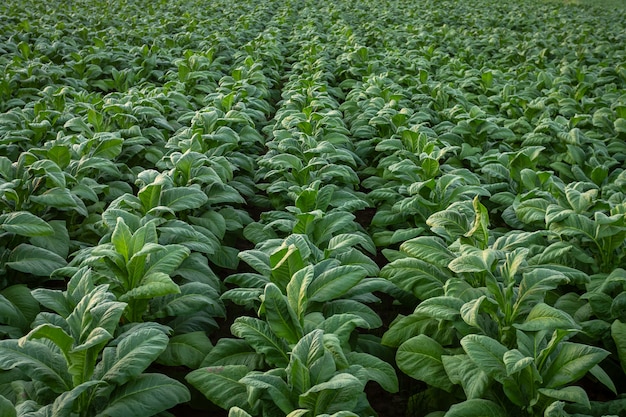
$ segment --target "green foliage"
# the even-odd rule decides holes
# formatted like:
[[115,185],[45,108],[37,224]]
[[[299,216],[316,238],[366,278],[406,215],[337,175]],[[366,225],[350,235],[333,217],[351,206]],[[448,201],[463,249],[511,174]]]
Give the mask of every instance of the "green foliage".
[[[114,338],[119,329],[119,320],[127,304],[117,301],[106,285],[95,286],[89,269],[80,269],[68,284],[68,291],[63,293],[42,289],[33,291],[35,298],[56,313],[41,312],[33,321],[34,328],[25,336],[18,340],[12,339],[0,341],[1,360],[0,367],[4,372],[19,371],[17,380],[8,389],[17,399],[22,388],[28,395],[19,401],[31,400],[38,404],[38,412],[67,415],[74,410],[80,415],[93,415],[97,413],[120,416],[129,413],[136,415],[153,415],[189,398],[186,387],[165,375],[144,373],[166,348],[168,343],[167,330],[140,325],[131,328]],[[9,387],[3,387],[6,392]]]
[[[0,4],[0,315],[0,414],[10,416],[165,416],[183,412],[172,408],[183,401],[210,414],[219,406],[234,416],[369,416],[388,413],[387,403],[408,405],[397,413],[424,416],[595,416],[624,414],[626,359],[626,170],[626,56],[623,47],[626,13],[610,2],[481,0],[292,1],[117,1],[10,1]],[[373,383],[390,393],[367,399]],[[207,397],[191,399],[188,383]],[[403,372],[401,391],[395,371]]]

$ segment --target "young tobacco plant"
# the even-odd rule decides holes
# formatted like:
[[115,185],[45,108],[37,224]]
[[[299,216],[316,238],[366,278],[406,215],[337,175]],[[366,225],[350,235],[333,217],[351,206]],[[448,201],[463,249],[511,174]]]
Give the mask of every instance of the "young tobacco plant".
[[3,394],[8,395],[15,406],[13,412],[18,416],[53,416],[76,417],[100,415],[113,416],[151,416],[189,399],[189,392],[184,385],[162,374],[143,373],[168,345],[167,328],[153,325],[137,325],[121,329],[118,323],[127,304],[117,301],[106,285],[96,285],[90,269],[82,268],[70,280],[66,291],[43,289],[33,290],[33,295],[41,304],[53,312],[41,312],[33,322],[33,329],[19,340],[11,339],[0,341],[0,365],[2,377],[9,376],[10,380],[3,378]]
[[[291,235],[276,248],[272,245],[268,254],[263,246],[254,250],[245,251],[240,254],[242,259],[257,271],[231,275],[224,281],[228,284],[234,284],[239,287],[225,291],[222,298],[250,308],[260,308],[264,292],[270,284],[277,288],[280,292],[288,297],[288,302],[302,327],[309,313],[322,314],[324,318],[339,313],[351,313],[362,317],[368,328],[376,328],[382,324],[381,318],[366,304],[380,300],[372,294],[372,291],[389,291],[391,287],[384,279],[367,277],[368,275],[377,273],[377,267],[369,263],[364,263],[360,257],[350,256],[350,252],[345,256],[316,260],[314,251],[322,252],[299,235]],[[305,292],[301,295],[297,295],[301,291]]]
[[[442,238],[430,236],[417,237],[402,244],[395,260],[383,269],[382,274],[402,288],[423,300],[411,315],[401,316],[393,322],[383,338],[383,343],[398,347],[396,361],[400,369],[412,377],[426,382],[431,388],[457,393],[455,386],[461,384],[466,401],[452,406],[446,416],[474,415],[483,412],[506,416],[510,406],[521,407],[523,415],[541,415],[555,401],[572,401],[588,405],[589,399],[580,395],[581,388],[571,385],[588,372],[615,392],[615,388],[610,378],[598,365],[610,353],[604,349],[580,343],[559,343],[581,331],[581,326],[567,313],[546,303],[549,293],[561,285],[572,282],[581,283],[590,278],[574,270],[551,262],[554,258],[549,247],[536,255],[536,245],[542,238],[531,232],[506,235],[494,240],[489,234],[487,210],[474,199],[474,222],[449,221],[455,216],[451,211],[429,222],[437,233],[454,242],[448,246]],[[460,219],[471,216],[468,212],[455,215]],[[588,356],[586,360],[576,362],[577,356]],[[534,350],[530,350],[529,340],[535,340]],[[504,397],[494,394],[501,388]]]
[[181,245],[159,245],[156,224],[159,219],[151,220],[133,232],[120,216],[110,238],[110,243],[103,243],[87,250],[74,261],[82,266],[89,265],[95,269],[111,287],[111,291],[118,296],[121,301],[128,302],[128,307],[124,312],[124,317],[131,322],[141,322],[151,299],[169,294],[180,293],[180,287],[169,277],[190,253],[189,249]]
[[224,409],[239,408],[234,415],[292,416],[317,415],[353,415],[362,416],[375,414],[368,402],[363,391],[366,382],[372,380],[377,382],[385,389],[391,392],[398,391],[398,384],[393,367],[382,360],[366,353],[345,352],[337,336],[319,329],[303,335],[279,364],[269,371],[252,371],[245,364],[237,365],[213,366],[199,369],[188,374],[187,380],[212,401]]
[[[397,391],[395,374],[389,364],[371,354],[357,351],[367,351],[382,355],[384,350],[375,339],[357,336],[355,328],[371,329],[383,325],[380,317],[364,303],[378,300],[371,292],[385,289],[384,279],[366,278],[368,270],[359,264],[342,264],[338,258],[328,258],[315,263],[311,262],[311,247],[302,236],[292,235],[269,255],[262,250],[243,251],[241,257],[259,272],[231,275],[227,281],[240,286],[224,292],[223,298],[258,310],[259,318],[237,317],[231,327],[231,332],[242,339],[221,339],[202,362],[210,367],[192,372],[187,379],[220,407],[227,408],[238,405],[253,414],[272,415],[303,415],[306,410],[314,415],[350,410],[361,416],[371,412],[363,395],[363,384],[354,379],[351,369],[372,368],[370,376],[359,379],[378,381],[383,388],[392,392]],[[224,391],[231,388],[241,393],[236,398],[224,396]],[[300,352],[310,344],[317,346],[310,353]],[[319,359],[321,344],[329,351]],[[270,367],[269,371],[257,371]],[[250,407],[242,407],[246,401]]]

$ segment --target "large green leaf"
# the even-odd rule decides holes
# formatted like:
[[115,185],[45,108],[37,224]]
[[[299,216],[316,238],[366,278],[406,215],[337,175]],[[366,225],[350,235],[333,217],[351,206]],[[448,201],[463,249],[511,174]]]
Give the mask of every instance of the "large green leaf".
[[443,417],[507,417],[508,413],[497,404],[489,400],[483,399],[469,399],[469,400],[456,404],[455,403]]
[[166,274],[157,272],[144,276],[138,286],[133,288],[121,295],[119,299],[122,301],[126,301],[136,299],[149,299],[170,294],[180,293],[180,287]]
[[484,335],[471,334],[466,336],[461,340],[461,344],[469,358],[482,370],[488,375],[498,381],[502,381],[506,374],[506,370],[503,358],[508,349],[496,340]]
[[242,378],[240,379],[240,383],[246,384],[247,386],[265,391],[268,393],[273,405],[277,406],[286,414],[292,411],[295,407],[291,400],[291,390],[283,378],[277,375],[272,374],[272,370],[265,373],[257,372],[251,372]]
[[32,292],[26,285],[13,285],[6,288],[0,292],[0,323],[7,325],[1,330],[8,333],[9,337],[15,338],[19,338],[30,330],[31,324],[41,309],[37,299],[33,297]]
[[198,188],[192,187],[175,187],[163,191],[161,195],[161,205],[162,205],[175,212],[185,210],[199,208],[210,200],[205,193]]
[[62,188],[66,188],[66,181],[64,172],[61,169],[55,162],[51,160],[44,159],[35,162],[29,167],[33,171],[38,171],[38,174],[47,177],[48,183],[57,187]]
[[141,328],[135,331],[131,330],[131,333],[127,336],[114,348],[105,348],[103,354],[104,358],[102,362],[106,368],[102,370],[102,380],[118,385],[122,385],[141,374],[152,362],[156,360],[165,349],[168,343],[168,337],[160,330],[148,328]]
[[297,343],[303,335],[303,330],[300,322],[295,312],[287,302],[287,298],[274,283],[268,283],[265,288],[262,306],[265,312],[267,322],[276,336],[283,338],[291,344]]
[[327,246],[327,250],[331,252],[352,247],[359,245],[370,253],[374,254],[376,253],[376,249],[374,245],[369,236],[363,233],[357,232],[351,233],[345,233],[337,235],[330,239]]
[[244,410],[236,406],[229,409],[228,417],[252,417],[251,415]]
[[452,389],[453,385],[444,368],[442,361],[442,356],[446,353],[443,347],[437,342],[426,335],[422,334],[411,338],[402,344],[398,349],[396,356],[396,361],[399,368],[406,374],[414,378],[425,382],[430,385],[449,391]]
[[54,229],[46,222],[40,218],[26,211],[17,211],[10,213],[0,215],[0,230],[3,230],[9,233],[14,233],[18,235],[30,237],[41,236],[49,236],[54,234]]
[[366,270],[358,266],[350,265],[342,265],[327,270],[315,277],[308,287],[307,291],[309,300],[313,301],[324,302],[338,298],[360,282],[367,274]]
[[582,387],[576,386],[569,386],[559,389],[538,388],[538,391],[545,396],[559,400],[567,401],[580,404],[588,408],[592,408],[591,407],[587,393]]
[[72,410],[78,408],[77,404],[77,400],[87,391],[98,385],[105,384],[103,381],[93,380],[91,381],[87,381],[74,387],[70,390],[63,393],[56,398],[50,407],[51,415],[54,416],[68,416],[72,415]]
[[30,242],[35,246],[47,249],[63,258],[67,258],[70,250],[70,239],[68,230],[66,226],[66,221],[58,220],[51,220],[49,224],[55,232],[51,235],[31,237]]
[[228,409],[235,406],[247,408],[248,399],[247,388],[245,384],[238,381],[250,372],[247,367],[243,365],[229,365],[227,366],[220,366],[201,368],[191,372],[185,377],[187,381],[197,389],[212,402],[224,409]]
[[239,253],[237,256],[245,262],[255,270],[264,276],[269,277],[272,271],[270,264],[270,256],[264,252],[257,250],[247,250]]
[[331,378],[329,381],[315,385],[299,397],[299,403],[300,407],[309,409],[312,415],[328,414],[340,411],[348,411],[353,410],[356,406],[365,384],[352,375],[344,373],[340,373]]
[[4,417],[17,417],[17,413],[15,407],[12,402],[3,396],[0,395],[0,414]]
[[52,161],[58,165],[61,169],[65,169],[71,161],[71,157],[69,149],[69,146],[65,145],[54,145],[48,150],[47,155],[48,159]]
[[413,294],[418,298],[422,300],[437,296],[443,295],[443,286],[451,275],[447,269],[440,268],[427,262],[418,259],[410,258],[402,258],[394,261],[382,268],[380,273],[382,277],[386,278],[400,288],[408,292]]
[[298,271],[293,275],[286,288],[287,298],[290,306],[295,312],[298,319],[302,319],[307,308],[308,302],[308,287],[314,278],[314,270],[312,266],[307,268],[304,268]]
[[55,270],[67,265],[66,260],[50,250],[28,244],[20,244],[10,253],[9,260],[6,265],[12,269],[22,272],[38,276],[49,276]]
[[244,339],[259,353],[264,354],[268,363],[278,367],[286,367],[289,361],[287,353],[289,349],[287,342],[273,334],[270,327],[266,322],[250,317],[240,317],[235,320],[231,327],[231,332],[236,336]]
[[539,303],[534,306],[522,324],[517,324],[514,326],[521,330],[526,331],[552,330],[557,329],[580,329],[580,325],[578,325],[570,315],[565,312],[544,303]]
[[[584,215],[575,213],[571,213],[570,215],[559,221],[552,221],[549,225],[550,230],[562,236],[573,237],[578,237],[586,241],[596,242],[595,226],[594,221]],[[546,221],[551,220],[547,215]],[[550,214],[549,209],[547,214]]]
[[399,389],[399,384],[397,376],[393,366],[379,358],[366,353],[354,352],[350,352],[345,355],[352,367],[353,366],[362,367],[354,373],[358,378],[377,382],[382,388],[391,393],[396,393]]
[[32,339],[40,339],[44,338],[49,340],[57,346],[66,357],[68,355],[75,341],[65,330],[60,327],[47,323],[39,325],[29,332],[27,335],[20,339],[20,344],[22,345]]
[[436,297],[433,297],[423,301],[415,310],[413,314],[421,314],[440,320],[452,321],[459,318],[461,309],[465,303],[461,300],[459,298],[446,296],[440,296]]
[[74,198],[69,190],[65,188],[56,187],[50,189],[39,195],[34,195],[30,197],[31,201],[47,207],[52,207],[64,210],[77,207],[77,202]]
[[541,371],[545,388],[557,389],[578,380],[610,354],[606,350],[593,346],[569,342],[562,342],[559,346],[557,356],[553,360],[545,371]]
[[325,381],[332,376],[336,369],[332,356],[325,348],[324,343],[324,332],[319,330],[315,330],[303,336],[293,348],[289,365],[286,369],[288,381],[295,389],[298,394],[302,394],[313,385]]
[[371,329],[377,328],[383,325],[382,320],[378,314],[370,307],[356,300],[340,299],[339,300],[335,300],[325,303],[323,309],[323,313],[325,317],[330,317],[337,314],[351,314],[359,316],[363,319],[364,322],[368,323],[368,328]]
[[[286,288],[290,281],[292,276],[298,271],[305,267],[302,256],[298,247],[294,244],[288,245],[284,244],[269,256],[269,264],[271,267],[271,277],[272,281],[281,288]],[[262,273],[262,269],[258,271]]]
[[[170,275],[176,270],[190,253],[189,249],[181,245],[165,245],[162,251],[158,253],[158,257],[151,257],[151,261],[149,267],[145,273],[147,275],[154,273],[162,273]],[[156,258],[153,262],[152,258]]]
[[246,365],[250,370],[259,369],[264,365],[263,355],[256,352],[244,339],[220,338],[215,345],[206,356],[200,366],[217,366],[240,365]]
[[214,347],[204,331],[193,332],[182,334],[171,337],[166,348],[158,358],[158,362],[168,366],[185,366],[191,369],[196,369],[200,367],[207,354]]
[[60,351],[51,348],[47,345],[38,341],[29,341],[20,346],[17,340],[13,339],[0,341],[0,368],[8,370],[9,369],[16,368],[35,381],[40,381],[47,385],[51,390],[57,393],[61,393],[70,390],[72,385],[71,378],[67,368],[67,363]]
[[461,385],[468,399],[482,398],[490,386],[491,380],[485,372],[481,369],[466,355],[459,355],[447,356],[441,357],[444,368],[452,383]]
[[[99,141],[96,146],[91,155],[91,157],[98,158],[113,160],[122,152],[122,147],[124,139],[117,137],[110,137],[113,136],[109,134],[105,136],[98,137]],[[94,134],[94,139],[96,137]]]
[[210,285],[200,282],[190,282],[180,286],[180,293],[170,294],[152,300],[150,304],[150,309],[153,316],[158,318],[191,315],[201,311],[211,314],[211,316],[225,316],[225,309],[218,292]]
[[430,226],[432,231],[452,241],[459,237],[468,234],[472,228],[470,221],[463,212],[453,207],[449,207],[448,209],[437,212],[433,214],[427,219],[426,223]]
[[519,286],[518,297],[514,307],[514,316],[529,310],[533,304],[544,299],[546,292],[552,290],[561,284],[568,283],[569,279],[564,275],[556,271],[545,268],[537,268],[525,273],[524,273]]
[[141,374],[122,386],[113,391],[107,402],[105,408],[98,413],[96,417],[123,417],[144,415],[151,416],[171,408],[180,403],[186,402],[190,400],[190,395],[188,389],[181,383],[163,374]]
[[448,264],[456,257],[449,251],[448,247],[442,239],[434,236],[420,236],[402,243],[399,249],[411,256],[433,264],[441,268],[446,268]]
[[550,201],[543,198],[530,198],[519,203],[515,208],[515,213],[518,219],[524,223],[529,224],[537,223],[535,224],[545,225],[545,220],[547,207],[550,205]]
[[118,217],[117,220],[116,225],[111,235],[111,242],[114,246],[116,251],[123,256],[127,263],[134,253],[132,242],[132,234],[130,228],[126,224],[122,217]]
[[414,336],[420,334],[427,334],[432,335],[437,330],[438,322],[427,315],[421,314],[410,314],[409,316],[403,316],[399,315],[392,323],[389,328],[382,337],[382,344],[393,347],[397,347],[404,342]]
[[323,330],[325,334],[335,334],[345,346],[348,346],[353,331],[358,327],[369,329],[370,327],[370,323],[366,321],[359,315],[347,313],[338,313],[332,315],[317,325],[317,328]]

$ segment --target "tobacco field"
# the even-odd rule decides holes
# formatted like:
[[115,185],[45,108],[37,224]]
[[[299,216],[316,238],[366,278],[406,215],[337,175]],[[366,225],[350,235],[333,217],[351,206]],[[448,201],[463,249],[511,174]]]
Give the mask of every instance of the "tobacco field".
[[626,7],[618,2],[602,4],[536,0],[269,0],[265,1],[141,0],[7,0],[0,5],[0,417],[193,417],[197,416],[330,417],[581,417],[626,416]]

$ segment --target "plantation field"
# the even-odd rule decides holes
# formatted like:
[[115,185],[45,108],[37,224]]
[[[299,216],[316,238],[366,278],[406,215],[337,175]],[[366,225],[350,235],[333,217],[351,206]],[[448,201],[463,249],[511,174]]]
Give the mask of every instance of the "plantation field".
[[623,2],[573,2],[534,0],[239,1],[163,0],[60,1],[8,0],[0,5],[0,417],[288,416],[585,417],[626,416],[626,11]]

